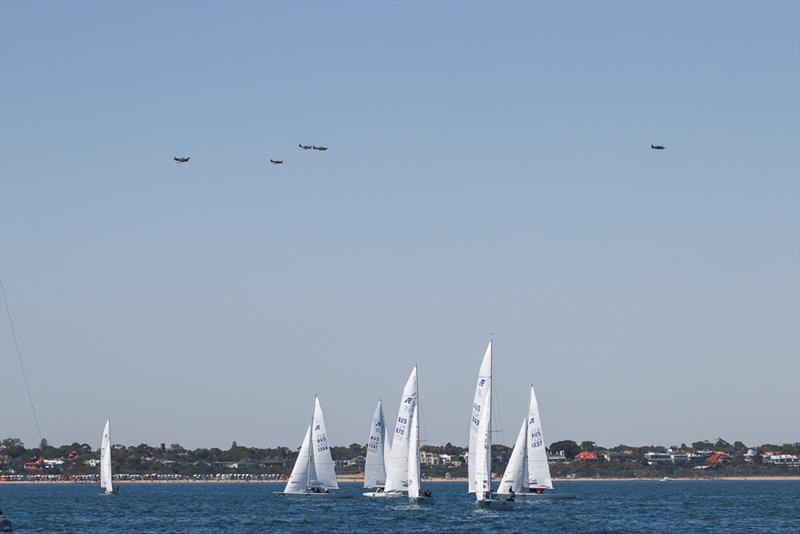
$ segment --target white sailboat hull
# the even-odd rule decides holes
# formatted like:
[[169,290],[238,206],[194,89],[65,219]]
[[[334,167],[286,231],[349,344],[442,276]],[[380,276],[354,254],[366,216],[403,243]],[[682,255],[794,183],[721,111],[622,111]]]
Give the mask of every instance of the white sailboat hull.
[[372,498],[398,498],[407,496],[407,492],[397,491],[391,491],[387,492],[381,491],[383,492],[368,492],[361,494],[365,497]]
[[421,496],[409,498],[409,502],[414,504],[418,504],[422,505],[427,504],[433,504],[433,499],[432,497],[422,496],[421,494]]

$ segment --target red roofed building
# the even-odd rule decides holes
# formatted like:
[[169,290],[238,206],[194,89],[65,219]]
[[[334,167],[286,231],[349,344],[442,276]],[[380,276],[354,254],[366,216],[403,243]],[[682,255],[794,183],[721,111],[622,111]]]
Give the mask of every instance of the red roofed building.
[[38,471],[44,464],[44,459],[45,458],[41,457],[33,461],[25,462],[24,465],[24,469],[30,471]]
[[598,460],[598,456],[596,452],[593,452],[583,451],[579,453],[578,453],[575,458],[577,460],[596,461]]
[[706,463],[708,465],[717,465],[730,462],[730,457],[726,453],[722,452],[715,452],[707,458]]

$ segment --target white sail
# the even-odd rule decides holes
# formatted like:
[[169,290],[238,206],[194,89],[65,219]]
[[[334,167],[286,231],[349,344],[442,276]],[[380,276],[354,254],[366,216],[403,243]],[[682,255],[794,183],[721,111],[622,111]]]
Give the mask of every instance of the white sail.
[[380,488],[384,487],[386,479],[385,456],[386,442],[386,433],[382,408],[382,402],[379,401],[372,418],[366,456],[364,480],[364,488]]
[[420,467],[419,448],[420,444],[419,435],[419,428],[418,405],[415,404],[413,412],[410,432],[408,464],[408,494],[409,498],[414,499],[418,498],[420,493]]
[[417,370],[415,366],[405,384],[401,400],[392,441],[390,458],[387,467],[387,472],[385,492],[398,492],[406,490],[408,478],[410,424],[417,397]]
[[113,491],[111,464],[111,452],[110,429],[110,420],[107,420],[102,434],[100,450],[101,451],[100,472],[100,482],[101,488],[105,489],[105,493],[112,493]]
[[492,343],[490,342],[487,347],[480,368],[474,397],[470,427],[469,444],[468,471],[469,478],[468,491],[471,493],[476,491],[476,478],[475,474],[476,464],[476,456],[481,453],[482,449],[477,447],[477,440],[479,433],[479,427],[482,417],[484,405],[490,405],[490,398],[487,393],[491,379],[492,359]]
[[527,490],[528,486],[527,463],[527,416],[523,421],[508,463],[502,479],[497,493],[502,494],[508,494],[512,488],[517,494]]
[[304,438],[297,458],[288,482],[283,493],[305,493],[309,486],[309,480],[316,478],[313,466],[313,457],[311,453],[311,426],[309,426]]
[[470,463],[474,464],[475,492],[477,500],[481,501],[486,499],[486,493],[491,491],[491,379],[490,375],[485,386],[486,400],[482,407],[475,443],[474,454],[470,453]]
[[315,397],[315,401],[314,414],[312,424],[312,440],[314,464],[316,471],[316,479],[310,479],[311,484],[328,489],[338,489],[338,485],[333,462],[328,441],[323,413],[320,404],[319,399]]
[[547,459],[547,455],[542,432],[541,422],[538,405],[533,386],[531,386],[530,395],[530,402],[528,420],[528,437],[527,441],[528,471],[529,471],[528,482],[530,488],[536,488],[553,489],[551,476]]
[[384,467],[387,468],[389,464],[389,462],[391,455],[391,447],[392,443],[390,440],[390,434],[388,430],[385,431],[384,454]]

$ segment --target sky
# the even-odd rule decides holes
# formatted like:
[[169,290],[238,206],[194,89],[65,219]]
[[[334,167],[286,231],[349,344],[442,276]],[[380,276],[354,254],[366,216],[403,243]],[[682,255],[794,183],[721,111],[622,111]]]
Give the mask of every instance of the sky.
[[[671,445],[721,437],[750,444],[800,441],[800,5],[796,2],[335,3],[49,2],[0,2],[0,270],[43,436],[53,443],[98,442],[106,418],[111,417],[113,441],[203,447],[300,445],[318,393],[333,444],[365,443],[375,404],[380,397],[392,422],[407,374],[418,363],[423,441],[466,445],[475,378],[490,333],[494,340],[495,442],[512,444],[527,409],[528,385],[536,385],[546,440],[593,440],[602,445]],[[5,311],[0,322],[0,436],[39,442]],[[329,146],[328,152],[301,151],[298,143]],[[175,155],[192,156],[188,165],[172,162]]]

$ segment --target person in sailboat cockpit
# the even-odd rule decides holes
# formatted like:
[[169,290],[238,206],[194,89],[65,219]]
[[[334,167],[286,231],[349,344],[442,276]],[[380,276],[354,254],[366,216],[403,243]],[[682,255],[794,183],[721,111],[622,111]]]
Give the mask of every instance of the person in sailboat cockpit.
[[509,501],[515,501],[516,494],[515,493],[513,489],[513,487],[509,487],[509,497],[506,499]]

